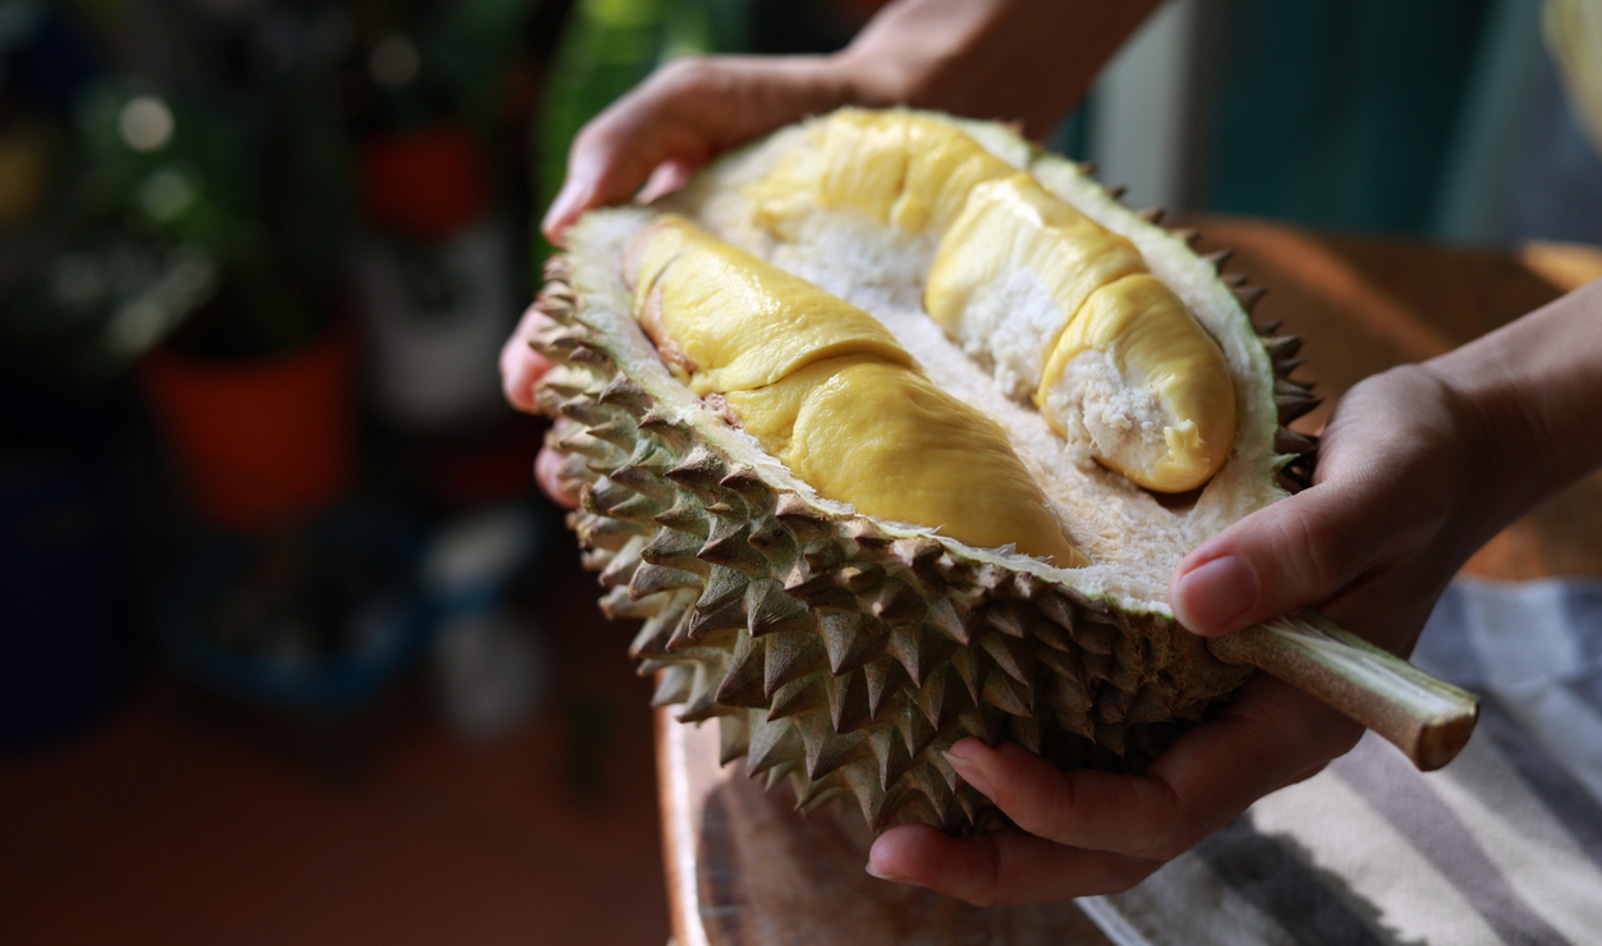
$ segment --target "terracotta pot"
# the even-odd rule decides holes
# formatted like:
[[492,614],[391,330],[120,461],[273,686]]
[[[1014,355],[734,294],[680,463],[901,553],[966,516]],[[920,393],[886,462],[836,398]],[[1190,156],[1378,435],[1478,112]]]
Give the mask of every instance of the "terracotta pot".
[[437,238],[451,235],[479,217],[487,205],[484,158],[479,142],[470,130],[458,124],[442,123],[407,132],[369,135],[360,142],[358,154],[362,203],[367,220],[378,228],[424,238]]
[[142,365],[141,377],[190,487],[193,506],[212,524],[249,532],[266,531],[307,516],[346,493],[354,472],[355,432],[352,343],[345,332],[331,332],[319,340],[287,353],[260,360],[208,360],[161,349]]

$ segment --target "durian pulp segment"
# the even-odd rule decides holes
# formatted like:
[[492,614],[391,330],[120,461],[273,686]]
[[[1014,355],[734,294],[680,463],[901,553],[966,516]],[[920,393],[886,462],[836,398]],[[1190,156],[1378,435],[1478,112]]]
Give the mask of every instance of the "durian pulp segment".
[[[1086,445],[1091,456],[1145,488],[1172,493],[1199,488],[1223,466],[1236,433],[1233,383],[1216,345],[1175,295],[1146,273],[1146,264],[1131,242],[1098,225],[1023,173],[976,186],[960,216],[938,245],[925,292],[925,309],[967,353],[990,365],[1002,388],[1018,398],[1026,389],[1052,428],[1069,440]],[[1020,280],[1040,287],[1050,304],[1023,305],[1013,298]]]
[[[659,347],[686,352],[698,366],[688,378],[696,394],[720,394],[744,430],[820,494],[880,518],[938,527],[943,533],[980,548],[1011,546],[1066,568],[1088,563],[1069,543],[1039,489],[1019,461],[998,424],[937,388],[919,373],[903,348],[875,337],[870,328],[889,338],[869,315],[703,233],[688,222],[670,217],[646,229],[628,255],[637,260],[633,303],[644,324],[654,322],[666,335],[655,339]],[[745,367],[740,373],[724,370],[727,364]],[[657,315],[644,318],[655,298]],[[723,386],[732,377],[740,386]]]
[[745,193],[763,224],[783,229],[785,222],[819,208],[850,208],[911,234],[930,228],[943,233],[961,211],[974,185],[1013,174],[1015,169],[950,123],[904,112],[887,122],[883,113],[843,108],[818,125],[815,147],[791,151],[771,173],[752,183]]
[[[951,122],[1014,170],[1027,169],[1046,191],[1138,249],[1146,268],[1169,288],[1218,345],[1234,386],[1237,434],[1228,460],[1190,505],[1170,509],[1145,490],[1096,463],[1085,444],[1071,444],[1065,457],[1062,440],[1031,405],[1021,404],[927,316],[923,309],[924,281],[932,267],[938,242],[928,231],[912,233],[869,216],[820,206],[814,192],[797,197],[779,228],[772,224],[776,204],[753,201],[778,168],[797,168],[814,159],[821,121],[777,133],[759,145],[728,156],[685,191],[665,201],[665,207],[696,218],[723,237],[873,314],[898,338],[938,386],[997,420],[1077,544],[1096,564],[1074,573],[1073,584],[1091,593],[1109,593],[1125,607],[1166,612],[1166,584],[1173,566],[1186,551],[1240,517],[1284,495],[1273,474],[1285,459],[1272,449],[1277,421],[1272,367],[1247,317],[1211,265],[1191,251],[1184,238],[1140,219],[1065,159],[1034,153],[1017,135],[989,124]],[[1045,281],[1025,272],[1006,288],[1016,309],[1060,310]]]
[[745,430],[822,495],[852,504],[859,512],[887,520],[937,526],[942,533],[981,549],[1014,545],[1020,553],[1047,559],[1062,567],[1079,567],[1089,563],[1066,539],[1041,491],[1018,460],[999,424],[945,393],[913,370],[865,356],[819,361],[766,388],[728,394],[725,399]]
[[854,306],[762,260],[713,239],[688,222],[669,218],[654,226],[634,251],[634,307],[670,362],[685,375],[697,395],[753,389],[770,384],[814,361],[865,353],[902,365],[914,364],[910,355],[878,321]]
[[[1049,194],[1026,173],[1019,172],[978,185],[970,194],[963,210],[938,244],[924,290],[924,309],[965,352],[990,366],[1002,388],[1021,401],[1036,392],[1051,346],[1091,293],[1121,277],[1146,270],[1140,254],[1129,241],[1107,231],[1063,201]],[[1045,305],[1020,304],[1035,286]]]
[[[1093,456],[1145,487],[1165,492],[1182,492],[1204,485],[1225,463],[1236,432],[1236,405],[1228,367],[1219,348],[1167,287],[1149,274],[1135,274],[1117,280],[1093,292],[1054,345],[1034,399],[1048,423],[1069,439],[1089,440]],[[1064,423],[1080,428],[1065,431]]]

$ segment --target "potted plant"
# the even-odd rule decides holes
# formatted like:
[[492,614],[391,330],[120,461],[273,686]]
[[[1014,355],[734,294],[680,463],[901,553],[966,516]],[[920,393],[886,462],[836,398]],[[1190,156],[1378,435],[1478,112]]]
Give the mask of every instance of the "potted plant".
[[341,320],[345,236],[349,228],[348,163],[337,115],[315,76],[294,76],[244,97],[110,85],[97,91],[83,111],[80,133],[88,168],[84,213],[88,238],[54,263],[50,289],[59,307],[99,311],[101,361],[137,361],[136,374],[170,443],[196,510],[212,525],[258,533],[306,516],[346,492],[355,468],[354,360],[350,335]]

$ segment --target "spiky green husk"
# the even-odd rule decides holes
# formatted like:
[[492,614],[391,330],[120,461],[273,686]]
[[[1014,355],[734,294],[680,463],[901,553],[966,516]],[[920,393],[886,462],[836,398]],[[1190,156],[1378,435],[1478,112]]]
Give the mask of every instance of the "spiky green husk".
[[[554,325],[534,343],[558,364],[538,389],[542,407],[554,420],[548,443],[569,456],[561,475],[584,505],[569,518],[606,590],[600,606],[611,617],[644,620],[630,651],[657,680],[656,704],[681,704],[680,720],[718,720],[725,763],[744,756],[749,774],[791,784],[803,809],[840,799],[854,802],[873,829],[913,820],[960,832],[986,827],[1002,817],[986,799],[958,779],[942,752],[964,736],[1019,743],[1061,766],[1138,771],[1250,674],[1250,668],[1217,660],[1206,642],[1177,627],[1163,605],[1137,605],[1024,556],[974,549],[925,530],[880,522],[823,501],[674,382],[598,277],[578,281],[592,306],[576,291],[568,259],[553,259],[539,303]],[[1257,330],[1275,377],[1268,416],[1279,415],[1272,446],[1282,484],[1305,485],[1313,442],[1283,427],[1317,402],[1304,384],[1288,379],[1300,340],[1273,335],[1274,326]],[[1218,274],[1239,307],[1249,311],[1262,293],[1235,274]],[[1206,257],[1211,278],[1228,254]]]
[[645,672],[658,674],[657,705],[684,703],[682,721],[719,720],[725,762],[745,756],[750,775],[790,781],[803,809],[838,798],[852,799],[874,829],[917,820],[956,832],[982,828],[998,816],[987,800],[959,780],[941,753],[964,736],[1019,743],[1061,766],[1137,771],[1250,672],[1215,660],[1204,643],[1159,614],[1122,612],[1108,601],[971,554],[958,543],[822,508],[756,464],[712,442],[620,370],[611,354],[621,342],[580,321],[564,260],[553,260],[539,304],[556,324],[536,344],[559,363],[541,388],[542,407],[556,418],[549,443],[571,456],[562,474],[583,496],[583,508],[569,519],[607,591],[600,604],[609,617],[644,619],[630,650]]

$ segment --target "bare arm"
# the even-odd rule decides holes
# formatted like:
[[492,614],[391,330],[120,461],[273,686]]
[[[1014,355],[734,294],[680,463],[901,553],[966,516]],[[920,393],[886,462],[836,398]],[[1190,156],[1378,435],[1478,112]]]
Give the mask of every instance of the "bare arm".
[[[1394,563],[1414,575],[1439,572],[1442,584],[1478,548],[1529,508],[1602,464],[1602,439],[1595,434],[1602,421],[1602,280],[1571,293],[1483,337],[1421,365],[1401,367],[1355,387],[1333,416],[1326,439],[1364,444],[1362,451],[1337,450],[1320,458],[1318,486],[1260,512],[1199,546],[1178,566],[1170,597],[1186,626],[1204,634],[1230,631],[1310,604],[1329,604],[1383,578],[1395,555],[1413,559]],[[1411,636],[1367,635],[1405,654],[1417,630]],[[1400,480],[1428,483],[1427,496],[1403,493]],[[1354,508],[1370,511],[1368,519],[1353,521]],[[1358,620],[1380,622],[1381,615],[1363,613]],[[1343,484],[1338,490],[1320,488],[1327,480]]]
[[1156,4],[1155,0],[902,0],[883,9],[845,50],[831,56],[760,57],[729,56],[682,60],[663,68],[584,127],[574,142],[564,185],[541,226],[553,243],[585,209],[629,200],[655,174],[657,188],[672,186],[721,152],[798,119],[848,104],[922,106],[977,118],[1021,121],[1027,134],[1039,139],[1082,97],[1099,69]]

